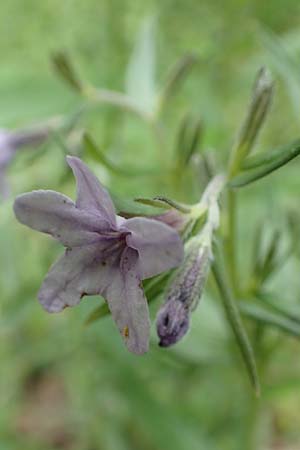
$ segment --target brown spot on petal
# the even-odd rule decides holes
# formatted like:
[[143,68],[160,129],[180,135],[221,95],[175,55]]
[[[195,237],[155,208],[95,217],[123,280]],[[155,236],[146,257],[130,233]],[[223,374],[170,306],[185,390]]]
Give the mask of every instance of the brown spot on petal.
[[123,333],[124,337],[128,338],[129,336],[129,330],[128,326],[125,326],[123,330]]

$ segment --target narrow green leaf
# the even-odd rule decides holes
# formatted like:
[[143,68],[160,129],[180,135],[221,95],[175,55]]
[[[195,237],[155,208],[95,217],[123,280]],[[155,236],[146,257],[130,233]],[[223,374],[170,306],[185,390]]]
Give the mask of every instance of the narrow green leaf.
[[299,155],[300,151],[300,138],[290,143],[279,147],[273,150],[253,155],[247,158],[243,163],[243,170],[249,170],[258,168],[262,166],[268,165],[272,163],[277,163],[278,165],[278,161],[288,162],[292,159]]
[[130,199],[126,199],[119,196],[110,191],[110,194],[113,200],[116,210],[118,214],[125,217],[140,216],[151,216],[160,215],[162,212],[161,208],[155,207],[141,203],[135,201]]
[[271,237],[265,256],[262,267],[261,274],[261,279],[264,281],[271,275],[273,271],[276,267],[276,257],[278,253],[278,247],[280,239],[281,234],[279,230],[275,230],[272,236]]
[[248,302],[244,301],[240,303],[240,309],[243,315],[261,323],[265,325],[273,327],[278,329],[286,333],[295,337],[300,338],[300,325],[293,321],[278,314],[271,312],[264,308],[255,304]]
[[248,372],[249,377],[252,384],[257,395],[260,393],[260,384],[253,350],[245,328],[241,318],[237,304],[233,298],[225,276],[224,271],[219,258],[213,262],[212,269],[216,283],[219,289],[226,315],[235,337]]
[[[293,159],[297,157],[300,153],[300,139],[292,143],[285,146],[272,152],[269,152],[265,155],[258,156],[251,162],[250,158],[250,166],[255,167],[251,169],[244,171],[230,180],[229,184],[230,187],[241,187],[247,185],[260,179],[268,175],[286,164]],[[248,165],[249,163],[244,163]]]
[[262,253],[262,248],[263,234],[264,224],[265,223],[261,222],[256,225],[256,226],[253,239],[252,258],[252,272],[255,277],[260,273],[261,267],[262,261],[261,263]]
[[127,70],[126,77],[126,92],[130,98],[132,98],[138,107],[142,110],[150,114],[154,111],[156,90],[155,83],[155,67],[156,63],[155,44],[155,25],[153,17],[148,17],[143,23],[132,53]]
[[300,111],[300,79],[298,58],[292,54],[285,42],[283,37],[277,35],[270,29],[260,26],[258,26],[258,37],[267,51],[267,57],[269,57],[270,62],[274,68],[284,81],[289,95],[294,108],[295,113],[298,119]]
[[151,206],[156,208],[167,209],[171,209],[172,207],[168,204],[166,204],[166,203],[156,199],[146,198],[135,198],[134,201],[142,204]]
[[203,129],[202,119],[196,118],[193,124],[192,128],[190,132],[190,137],[184,150],[184,164],[187,165],[190,161],[193,155],[196,151],[202,135]]
[[162,108],[167,102],[176,92],[180,87],[180,85],[184,80],[189,73],[192,68],[194,67],[198,60],[194,54],[187,54],[180,58],[170,70],[167,76],[166,81],[161,91],[159,99],[160,108]]
[[283,308],[279,305],[279,301],[276,299],[274,299],[274,295],[267,292],[260,292],[257,294],[257,298],[262,301],[270,308],[281,316],[283,316],[288,319],[292,321],[297,323],[300,328],[300,308],[292,308],[296,310],[292,310],[290,306],[288,310],[284,308]]
[[54,53],[51,59],[52,63],[55,70],[62,79],[73,89],[78,92],[83,92],[83,84],[76,72],[72,64],[69,55],[65,52],[61,51]]
[[248,111],[237,138],[231,154],[229,172],[231,178],[238,173],[244,160],[251,151],[253,147],[267,115],[271,102],[273,91],[273,83],[270,74],[266,68],[261,68],[259,72],[253,89],[251,102],[249,106]]
[[128,177],[149,176],[154,174],[154,171],[146,171],[141,169],[135,168],[134,169],[128,168],[120,167],[115,164],[103,153],[99,147],[88,133],[84,133],[83,140],[84,147],[89,156],[97,162],[103,165],[107,169],[111,172],[121,176]]
[[176,143],[175,154],[176,161],[175,166],[178,170],[180,170],[189,163],[193,155],[196,151],[200,140],[202,135],[203,127],[202,120],[199,118],[193,118],[191,114],[186,114],[183,118],[180,124]]
[[191,212],[191,208],[187,205],[180,203],[176,201],[163,196],[158,196],[153,199],[155,200],[161,202],[185,214],[187,214]]

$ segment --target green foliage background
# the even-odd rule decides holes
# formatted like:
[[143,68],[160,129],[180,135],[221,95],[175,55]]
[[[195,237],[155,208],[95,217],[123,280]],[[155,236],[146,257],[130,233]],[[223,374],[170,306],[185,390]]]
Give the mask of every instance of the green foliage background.
[[[239,450],[247,448],[255,415],[258,417],[258,448],[295,450],[300,447],[299,420],[299,403],[300,370],[298,341],[273,331],[272,339],[278,343],[263,379],[262,399],[255,414],[251,392],[232,338],[217,298],[206,293],[193,319],[193,327],[187,338],[175,348],[167,351],[158,349],[154,332],[152,350],[142,358],[126,353],[109,316],[86,328],[83,321],[100,300],[95,297],[85,300],[76,308],[54,316],[44,313],[36,300],[37,291],[48,268],[62,249],[52,240],[22,227],[14,219],[11,206],[14,195],[31,189],[50,188],[74,196],[74,181],[67,177],[63,153],[56,141],[47,147],[40,158],[34,158],[36,150],[25,152],[13,162],[8,173],[13,195],[0,206],[0,450],[71,448],[81,450],[184,450]],[[202,117],[205,127],[202,148],[213,148],[220,164],[226,159],[247,104],[252,83],[258,68],[263,64],[269,66],[276,81],[276,93],[271,114],[260,141],[261,149],[271,148],[299,137],[300,87],[300,3],[296,0],[250,1],[138,0],[64,0],[2,0],[0,16],[0,128],[18,128],[55,115],[72,113],[82,102],[54,75],[49,63],[51,52],[64,48],[69,51],[81,75],[99,86],[123,91],[127,66],[143,20],[152,16],[156,24],[156,77],[161,83],[170,65],[186,52],[193,52],[200,58],[198,63],[165,112],[165,126],[172,138],[183,114],[189,110]],[[240,257],[241,283],[249,262],[256,223],[265,219],[267,233],[284,222],[288,210],[298,211],[300,186],[299,179],[299,161],[294,161],[290,166],[260,183],[244,190],[240,200]],[[155,145],[147,127],[137,119],[101,104],[83,123],[111,158],[121,166],[150,167],[156,162]],[[121,178],[108,172],[105,168],[93,165],[101,180],[117,194],[130,197],[163,194],[164,186],[149,178]],[[299,251],[270,283],[287,305],[300,311]],[[183,179],[180,191],[175,193],[181,200],[197,201],[197,191],[188,188]],[[159,305],[157,301],[151,306],[153,318]],[[164,157],[171,157],[172,141]]]

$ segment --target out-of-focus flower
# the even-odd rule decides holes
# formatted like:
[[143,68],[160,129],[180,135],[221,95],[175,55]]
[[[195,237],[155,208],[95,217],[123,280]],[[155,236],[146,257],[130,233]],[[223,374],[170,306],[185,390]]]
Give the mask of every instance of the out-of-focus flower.
[[0,195],[4,197],[8,194],[8,188],[6,180],[6,170],[18,150],[28,147],[35,147],[40,145],[47,139],[52,128],[51,129],[50,122],[49,125],[39,126],[25,130],[9,131],[4,129],[0,130]]
[[66,247],[66,252],[53,266],[46,277],[38,295],[39,301],[48,312],[61,312],[65,307],[77,305],[83,296],[99,294],[105,298],[119,330],[128,349],[140,355],[148,350],[150,331],[150,325],[148,307],[140,281],[175,267],[181,263],[183,256],[183,246],[178,234],[170,227],[157,221],[140,217],[125,219],[116,215],[110,196],[94,175],[80,159],[73,157],[67,157],[68,163],[72,169],[77,181],[77,198],[76,203],[62,194],[52,191],[35,191],[21,195],[15,201],[14,208],[17,219],[22,223],[36,230],[50,234]]

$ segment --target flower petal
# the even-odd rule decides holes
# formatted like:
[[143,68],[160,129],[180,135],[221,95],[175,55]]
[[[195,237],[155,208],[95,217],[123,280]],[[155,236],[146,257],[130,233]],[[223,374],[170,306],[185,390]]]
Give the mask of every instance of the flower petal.
[[112,225],[116,225],[115,210],[112,201],[106,189],[101,184],[97,178],[83,162],[79,158],[67,156],[67,162],[72,169],[77,182],[77,197],[76,206],[81,209],[91,211],[95,214],[102,216]]
[[101,239],[100,232],[109,229],[109,224],[97,217],[77,209],[72,200],[65,196],[54,191],[46,191],[40,190],[23,194],[17,197],[14,204],[14,211],[17,218],[20,222],[34,229],[51,235],[60,241],[66,246],[70,247],[83,245]]
[[109,258],[105,258],[105,250],[107,250],[107,244],[87,245],[81,248],[67,249],[64,255],[53,265],[45,279],[38,295],[39,301],[47,311],[53,313],[62,311],[65,307],[74,306],[79,303],[83,295],[89,295],[98,294],[103,295],[107,302],[113,317],[120,331],[126,346],[132,353],[141,354],[148,350],[150,331],[150,325],[148,307],[138,275],[138,254],[134,249],[126,248],[120,256],[120,250],[112,253]]
[[109,285],[103,295],[107,302],[113,318],[123,338],[123,340],[129,351],[138,354],[142,354],[148,351],[150,335],[150,323],[148,305],[142,288],[139,267],[139,256],[137,251],[127,247],[123,252],[120,263],[120,271],[114,279],[114,282]]
[[109,244],[103,242],[98,244],[87,245],[83,247],[71,249],[67,249],[64,255],[52,266],[45,279],[38,294],[39,301],[48,312],[59,312],[68,306],[73,306],[79,303],[83,295],[91,295],[102,294],[112,282],[116,273],[119,273],[119,264],[120,252],[112,255],[108,259],[105,254]]
[[158,221],[139,217],[126,220],[126,228],[132,232],[126,239],[128,245],[139,252],[142,279],[151,277],[165,271],[177,266],[183,261],[183,244],[177,232],[167,225]]

